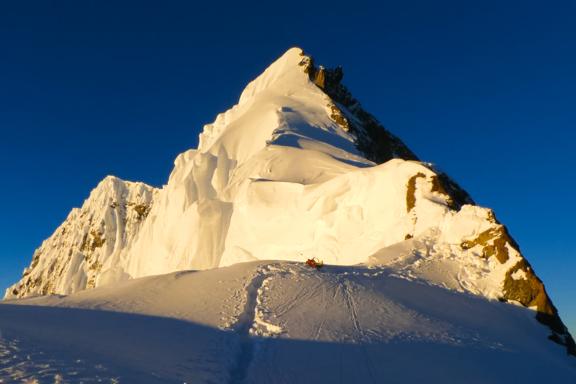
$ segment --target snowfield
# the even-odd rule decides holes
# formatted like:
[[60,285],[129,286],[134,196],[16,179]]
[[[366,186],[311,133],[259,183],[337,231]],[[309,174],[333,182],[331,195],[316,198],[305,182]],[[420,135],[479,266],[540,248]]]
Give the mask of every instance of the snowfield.
[[576,365],[560,346],[546,340],[547,333],[528,309],[438,287],[385,268],[362,266],[327,266],[317,271],[301,263],[259,261],[204,271],[188,271],[138,279],[63,297],[51,296],[3,302],[0,306],[0,376],[6,383],[21,380],[55,382],[168,383],[451,383],[535,383],[547,380],[557,383],[570,383],[576,381]]

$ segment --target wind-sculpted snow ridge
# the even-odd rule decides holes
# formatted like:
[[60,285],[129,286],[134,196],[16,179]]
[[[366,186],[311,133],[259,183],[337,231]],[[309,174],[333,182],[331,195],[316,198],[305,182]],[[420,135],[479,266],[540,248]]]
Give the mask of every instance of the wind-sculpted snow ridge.
[[325,266],[317,271],[301,263],[259,261],[203,271],[189,271],[142,278],[64,296],[47,296],[0,303],[0,381],[15,382],[19,378],[51,382],[51,376],[64,382],[171,383],[257,384],[262,383],[459,383],[468,382],[497,384],[554,382],[569,383],[576,381],[576,365],[560,346],[545,340],[546,330],[534,319],[533,312],[527,309],[436,286],[405,271],[375,266]]
[[109,175],[94,189],[81,208],[74,208],[61,226],[35,251],[31,265],[24,271],[22,280],[6,290],[6,298],[16,298],[36,295],[67,294],[95,286],[103,265],[111,255],[118,253],[132,241],[150,210],[155,189],[145,184],[124,181]]
[[[184,152],[178,156],[167,184],[152,197],[151,189],[144,200],[146,217],[137,216],[130,209],[133,227],[118,247],[107,232],[104,243],[101,228],[73,230],[75,241],[58,246],[52,237],[34,258],[31,269],[50,275],[54,271],[48,261],[56,260],[56,280],[26,276],[8,293],[9,297],[53,293],[68,293],[134,278],[191,269],[203,270],[256,260],[290,260],[302,262],[315,256],[332,265],[352,265],[364,263],[383,266],[442,287],[521,305],[534,310],[538,320],[548,326],[550,339],[565,346],[570,354],[576,354],[576,347],[539,279],[521,254],[518,246],[490,209],[476,206],[468,194],[446,175],[419,161],[414,153],[370,115],[341,83],[342,70],[316,67],[312,59],[297,48],[291,48],[244,89],[237,104],[204,127],[197,149]],[[106,248],[105,256],[94,257],[82,250],[97,252],[102,245]],[[98,214],[102,217],[112,209],[106,202]],[[45,257],[43,253],[58,249],[56,257]],[[354,310],[354,302],[346,302],[349,308]],[[43,262],[40,270],[34,265]]]

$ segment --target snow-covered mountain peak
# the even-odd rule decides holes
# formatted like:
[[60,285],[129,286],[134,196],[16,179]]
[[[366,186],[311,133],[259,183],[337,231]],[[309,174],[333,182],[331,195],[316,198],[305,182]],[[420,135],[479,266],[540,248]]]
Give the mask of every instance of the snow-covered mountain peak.
[[305,71],[305,64],[310,61],[310,57],[306,56],[301,48],[295,47],[289,49],[273,63],[260,75],[246,86],[241,94],[238,105],[245,104],[266,90],[275,88],[286,93],[295,92],[301,87],[305,87],[309,84],[309,79]]
[[240,98],[238,104],[218,116],[214,122],[205,126],[199,138],[199,152],[219,156],[224,155],[239,165],[253,156],[267,146],[276,145],[289,146],[299,148],[314,145],[315,149],[333,156],[349,158],[365,163],[355,144],[356,139],[342,120],[341,113],[336,113],[337,109],[330,97],[310,79],[309,70],[313,60],[304,54],[300,48],[292,48],[271,65],[259,76],[247,85]]
[[141,182],[135,182],[123,180],[113,175],[108,175],[103,179],[102,179],[92,191],[88,200],[101,200],[104,202],[121,198],[132,191],[137,195],[144,193],[144,191],[149,190],[151,187]]
[[191,269],[210,269],[249,261],[266,260],[303,261],[316,257],[328,264],[343,265],[367,264],[391,270],[397,276],[491,299],[512,302],[535,310],[539,320],[550,328],[551,338],[576,355],[576,346],[562,322],[543,285],[504,226],[496,220],[491,210],[476,206],[468,194],[446,175],[421,162],[411,150],[367,112],[342,83],[342,68],[328,69],[317,65],[298,48],[292,48],[247,86],[237,104],[204,127],[197,150],[191,149],[178,156],[167,185],[158,191],[141,183],[128,183],[109,176],[95,189],[81,209],[73,211],[60,229],[41,246],[20,282],[7,293],[9,297],[53,293],[68,293],[129,279]]

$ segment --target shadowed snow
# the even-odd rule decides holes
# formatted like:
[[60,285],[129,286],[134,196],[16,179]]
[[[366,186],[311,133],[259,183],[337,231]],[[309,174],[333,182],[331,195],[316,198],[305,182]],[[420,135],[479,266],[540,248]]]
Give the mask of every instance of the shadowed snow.
[[[76,375],[92,375],[122,383],[140,382],[145,383],[336,383],[340,382],[387,383],[419,382],[440,383],[476,382],[481,383],[537,382],[548,378],[558,383],[576,380],[576,366],[564,355],[563,348],[547,341],[545,329],[539,325],[527,309],[448,290],[402,276],[383,268],[326,266],[318,271],[299,264],[288,262],[252,262],[208,271],[184,272],[146,278],[63,297],[45,297],[5,302],[0,305],[0,326],[2,330],[0,378],[8,381],[16,377],[42,378],[59,376],[70,380]],[[31,355],[33,362],[21,364],[24,355]]]

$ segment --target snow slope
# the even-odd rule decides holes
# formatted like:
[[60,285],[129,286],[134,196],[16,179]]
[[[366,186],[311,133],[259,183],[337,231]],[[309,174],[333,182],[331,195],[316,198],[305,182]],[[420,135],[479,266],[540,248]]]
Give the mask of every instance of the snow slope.
[[385,267],[401,275],[424,280],[433,285],[494,300],[501,300],[531,308],[537,319],[548,327],[547,335],[576,356],[576,347],[543,285],[506,229],[489,209],[476,206],[468,195],[448,177],[422,162],[397,138],[386,130],[367,112],[341,83],[342,70],[316,67],[312,59],[297,48],[291,48],[245,88],[237,104],[204,127],[198,148],[178,155],[167,185],[157,191],[142,184],[131,184],[108,178],[96,189],[80,211],[73,211],[63,226],[39,249],[21,281],[7,291],[7,298],[52,294],[67,294],[94,287],[102,287],[131,279],[192,269],[202,270],[259,260],[303,261],[315,256],[332,265],[348,266],[360,264]]
[[50,296],[3,302],[0,306],[0,378],[7,382],[18,378],[50,383],[56,377],[63,382],[83,382],[150,383],[414,383],[479,383],[542,382],[568,383],[576,381],[576,362],[562,351],[562,347],[546,340],[546,331],[534,318],[530,310],[438,287],[388,268],[328,266],[316,272],[301,263],[258,261],[205,271],[188,271],[138,279],[62,297]]

